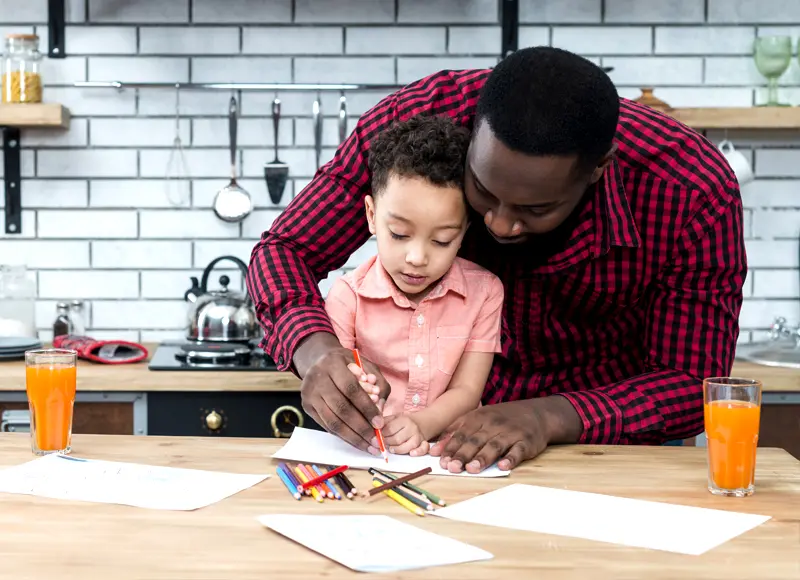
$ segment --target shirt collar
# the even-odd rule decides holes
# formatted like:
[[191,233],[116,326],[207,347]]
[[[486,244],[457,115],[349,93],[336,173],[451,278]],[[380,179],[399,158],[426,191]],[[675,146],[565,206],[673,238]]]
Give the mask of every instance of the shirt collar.
[[601,253],[605,253],[611,246],[637,248],[641,246],[641,239],[632,214],[624,188],[620,167],[614,158],[603,175],[601,191],[605,194],[600,196],[602,201],[599,214],[604,218],[604,241]]
[[[411,301],[399,290],[390,276],[383,266],[378,256],[374,256],[370,260],[367,270],[356,290],[357,294],[365,298],[380,299],[392,299],[399,307],[411,307]],[[465,275],[459,258],[457,258],[448,271],[423,300],[432,300],[443,296],[450,290],[464,297],[468,295]]]

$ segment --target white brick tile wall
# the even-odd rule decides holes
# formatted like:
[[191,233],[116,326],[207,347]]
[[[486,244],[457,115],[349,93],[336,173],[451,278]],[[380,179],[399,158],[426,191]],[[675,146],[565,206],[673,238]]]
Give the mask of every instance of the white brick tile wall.
[[[618,27],[614,26],[598,27],[577,27],[553,27],[552,43],[553,46],[583,55],[650,54],[652,47],[652,29],[648,27]],[[621,42],[621,38],[626,39]]]
[[[264,163],[272,160],[271,92],[241,94],[237,162],[242,187],[251,193],[255,211],[241,224],[224,224],[210,210],[217,191],[229,182],[227,115],[229,91],[181,91],[180,129],[188,165],[186,180],[171,183],[177,207],[169,202],[165,178],[174,135],[175,90],[91,90],[71,87],[78,80],[125,80],[147,82],[305,82],[408,83],[442,68],[490,67],[496,63],[500,45],[498,0],[173,0],[67,0],[67,59],[42,59],[46,100],[67,105],[73,117],[70,129],[25,131],[22,141],[23,234],[0,234],[0,254],[21,257],[38,277],[40,302],[36,310],[42,337],[50,336],[56,300],[78,296],[91,301],[96,315],[89,328],[96,336],[148,340],[181,337],[186,305],[181,299],[190,282],[213,259],[228,252],[248,262],[255,242],[315,172],[311,110],[315,92],[282,91],[281,159],[290,165],[290,180],[277,207],[269,200],[263,176]],[[777,0],[664,0],[657,2],[626,0],[521,0],[520,46],[551,45],[567,48],[614,69],[611,76],[623,96],[636,98],[644,85],[656,86],[656,95],[674,106],[747,106],[764,101],[766,81],[753,66],[752,43],[756,35],[783,34],[800,37],[800,3]],[[789,131],[710,131],[707,136],[715,144],[728,137],[751,160],[758,179],[742,188],[750,272],[744,288],[741,342],[759,338],[777,314],[798,320],[800,207],[800,137]],[[47,51],[47,0],[0,0],[0,34],[36,31]],[[338,143],[338,93],[323,93],[323,162],[332,156]],[[349,125],[391,91],[348,91]],[[783,101],[800,106],[800,69],[795,58],[780,82]],[[375,252],[371,240],[348,261],[347,270]],[[241,275],[227,265],[220,269],[241,289]],[[319,284],[324,293],[341,270]]]
[[105,271],[101,270],[85,271],[45,271],[39,272],[39,298],[64,300],[71,299],[122,298],[139,298],[139,275],[135,272]]
[[726,54],[751,55],[753,50],[753,44],[755,37],[755,28],[751,26],[734,27],[728,26],[658,26],[655,30],[655,54],[688,54],[705,55]]
[[468,22],[473,23],[494,23],[498,21],[498,9],[496,0],[438,0],[434,2],[427,0],[399,0],[398,23],[431,23],[435,22],[452,23]]
[[142,27],[139,31],[139,52],[143,54],[157,54],[161,55],[182,54],[194,55],[199,54],[229,54],[239,52],[240,40],[240,31],[237,27],[193,28],[163,27]]
[[643,2],[635,0],[605,0],[605,22],[612,22],[636,23],[645,22],[668,22],[672,23],[703,22],[704,18],[705,0],[660,0],[656,2]]
[[527,0],[520,0],[520,22],[525,23],[601,23],[601,3],[597,0],[559,0],[555,1]]
[[331,4],[328,0],[295,0],[295,22],[302,23],[373,23],[390,22],[394,21],[395,5],[395,0],[337,0],[335,4]]
[[291,82],[291,59],[282,57],[202,57],[192,58],[192,82],[203,83],[222,82]]
[[185,241],[95,241],[91,243],[92,259],[92,267],[97,268],[122,269],[138,269],[142,268],[167,269],[190,267],[192,251],[191,242]]
[[307,27],[272,27],[244,28],[242,32],[242,52],[246,54],[269,54],[273,55],[294,54],[342,54],[343,48],[344,29],[340,27],[325,26]]
[[175,23],[188,22],[189,0],[170,0],[166,2],[162,0],[138,0],[131,2],[125,1],[121,2],[105,0],[89,0],[89,18],[92,22],[163,23]]
[[38,238],[75,238],[79,239],[118,238],[136,238],[138,231],[138,223],[136,211],[94,211],[90,212],[71,210],[40,210],[38,214]]
[[498,51],[497,47],[501,45],[501,26],[450,26],[447,52],[452,54],[487,55],[496,55]]
[[347,39],[345,53],[352,54],[440,54],[445,53],[446,27],[423,27],[415,28],[386,26],[388,27],[352,27],[347,29]]

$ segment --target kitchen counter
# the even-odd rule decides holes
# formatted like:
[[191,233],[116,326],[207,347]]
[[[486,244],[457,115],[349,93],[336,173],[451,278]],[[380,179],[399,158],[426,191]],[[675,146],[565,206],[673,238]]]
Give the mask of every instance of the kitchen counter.
[[[251,488],[211,506],[191,512],[151,510],[115,505],[74,502],[0,493],[0,525],[10,532],[5,535],[3,571],[8,578],[149,578],[170,579],[355,578],[372,576],[352,571],[261,526],[255,518],[265,513],[332,514],[381,514],[489,550],[495,557],[487,561],[373,576],[383,578],[492,579],[643,578],[666,580],[683,577],[701,580],[797,579],[800,575],[797,529],[800,522],[800,463],[779,449],[759,450],[755,494],[748,499],[717,498],[706,491],[706,451],[694,447],[663,448],[559,446],[516,468],[507,479],[423,477],[419,483],[453,504],[515,482],[773,516],[767,522],[698,557],[572,538],[457,522],[431,516],[415,517],[382,495],[368,500],[311,502],[293,500],[275,474],[276,462],[268,457],[284,443],[278,440],[79,436],[73,438],[73,454],[78,457],[245,473],[270,473],[272,477]],[[3,433],[0,437],[0,466],[11,466],[31,459],[28,435]],[[368,487],[368,472],[349,470],[356,487]]]

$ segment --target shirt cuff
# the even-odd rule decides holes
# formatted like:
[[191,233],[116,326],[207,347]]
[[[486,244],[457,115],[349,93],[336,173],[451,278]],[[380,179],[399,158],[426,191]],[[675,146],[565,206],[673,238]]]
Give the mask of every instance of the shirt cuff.
[[623,419],[621,411],[605,393],[598,391],[578,391],[557,394],[566,398],[573,406],[577,412],[583,424],[583,431],[577,443],[582,444],[619,444],[623,429]]
[[278,318],[262,339],[261,346],[267,354],[271,356],[276,364],[278,370],[291,372],[299,376],[293,364],[293,356],[299,343],[308,336],[317,332],[328,332],[335,336],[335,332],[324,308],[303,306],[293,308]]

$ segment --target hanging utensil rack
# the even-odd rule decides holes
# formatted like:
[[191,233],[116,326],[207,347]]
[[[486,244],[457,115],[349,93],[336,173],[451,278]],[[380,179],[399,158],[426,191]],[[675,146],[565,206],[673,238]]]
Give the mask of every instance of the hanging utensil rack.
[[189,83],[177,82],[173,83],[159,82],[86,81],[80,81],[69,85],[78,88],[111,88],[120,90],[131,89],[161,89],[200,90],[245,91],[334,91],[338,92],[347,91],[380,90],[400,90],[404,85],[386,84],[366,84],[344,83],[340,84],[310,83]]

